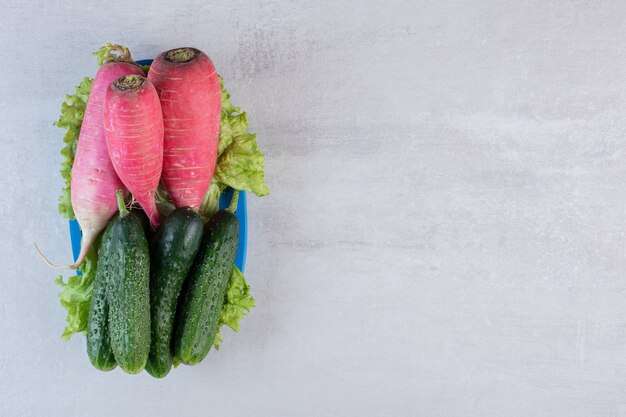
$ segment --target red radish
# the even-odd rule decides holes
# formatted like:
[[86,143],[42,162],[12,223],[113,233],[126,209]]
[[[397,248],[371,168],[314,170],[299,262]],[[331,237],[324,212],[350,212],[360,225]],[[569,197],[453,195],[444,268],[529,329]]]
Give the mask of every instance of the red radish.
[[207,55],[195,48],[177,48],[162,53],[153,62],[148,73],[148,78],[154,85],[160,96],[164,125],[164,148],[162,182],[176,207],[188,206],[198,209],[209,186],[215,167],[218,149],[221,105],[221,91],[218,76],[214,67]]
[[[95,239],[106,226],[109,220],[118,210],[116,194],[116,190],[125,188],[114,169],[106,146],[103,119],[103,108],[105,93],[112,81],[122,76],[130,74],[143,74],[142,70],[135,64],[123,61],[104,63],[96,73],[89,96],[82,123],[71,173],[71,199],[74,212],[82,231],[81,251],[76,261],[72,264],[62,267],[69,269],[76,269],[84,260]],[[44,256],[44,260],[51,266],[58,267],[50,264]]]
[[153,85],[141,75],[128,75],[116,79],[106,91],[104,103],[104,123],[106,143],[115,170],[124,184],[142,207],[150,219],[152,226],[156,228],[159,223],[159,214],[156,207],[155,195],[161,174],[163,159],[163,119],[158,95]]

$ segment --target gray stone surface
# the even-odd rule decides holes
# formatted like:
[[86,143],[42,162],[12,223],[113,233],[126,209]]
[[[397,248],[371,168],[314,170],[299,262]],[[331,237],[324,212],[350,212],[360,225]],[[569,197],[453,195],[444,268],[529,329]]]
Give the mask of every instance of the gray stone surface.
[[[545,416],[558,417],[626,415],[625,147],[626,3],[619,1],[314,1],[161,1],[112,2],[5,0],[0,13],[0,176],[2,183],[0,263],[4,275],[0,292],[0,403],[3,416],[380,416]],[[237,334],[227,333],[221,351],[212,353],[201,366],[176,369],[166,380],[95,371],[88,363],[82,336],[67,343],[58,337],[65,322],[52,272],[35,255],[31,242],[38,241],[54,260],[70,261],[67,225],[56,213],[62,131],[52,126],[64,94],[83,77],[96,71],[92,51],[108,40],[127,44],[140,59],[183,44],[208,51],[237,104],[246,109],[266,158],[270,197],[250,200],[250,235],[247,271],[258,305]]]

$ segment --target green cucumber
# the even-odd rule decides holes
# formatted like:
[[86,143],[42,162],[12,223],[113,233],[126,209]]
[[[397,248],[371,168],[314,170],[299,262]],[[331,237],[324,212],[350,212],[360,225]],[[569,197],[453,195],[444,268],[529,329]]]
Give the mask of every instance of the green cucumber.
[[233,269],[238,240],[239,224],[236,216],[227,210],[220,210],[210,218],[206,226],[200,248],[183,288],[177,314],[176,333],[174,339],[174,356],[183,363],[191,365],[197,364],[204,359],[213,344],[218,329],[221,310],[224,302],[225,293]]
[[172,364],[171,344],[177,305],[182,286],[200,246],[203,234],[204,223],[198,214],[188,206],[174,210],[161,225],[156,232],[150,246],[151,257],[150,272],[151,335],[151,347],[146,369],[153,377],[160,378],[165,377],[170,371]]
[[120,214],[111,220],[103,236],[102,245],[109,246],[109,256],[105,264],[107,279],[107,296],[109,304],[109,315],[108,320],[111,345],[116,361],[125,372],[133,374],[143,370],[147,361],[150,345],[149,267],[150,263],[148,245],[141,222],[135,214],[128,212],[124,206],[122,195],[118,191],[118,203],[120,207]]
[[108,250],[110,245],[101,245],[98,254],[98,263],[91,302],[86,335],[86,341],[88,357],[95,368],[104,371],[109,371],[113,369],[117,366],[110,343],[108,324],[108,312],[109,308],[106,293],[106,288],[107,278],[104,272],[107,270],[106,261],[109,257]]

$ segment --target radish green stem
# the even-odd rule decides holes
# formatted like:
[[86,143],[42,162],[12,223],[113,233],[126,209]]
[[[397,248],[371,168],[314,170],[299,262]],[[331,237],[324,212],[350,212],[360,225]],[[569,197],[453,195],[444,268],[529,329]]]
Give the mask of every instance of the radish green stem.
[[117,190],[116,195],[117,195],[117,199],[118,207],[120,213],[120,217],[125,217],[129,212],[126,207],[126,205],[124,199],[123,191],[121,190]]
[[233,197],[232,195],[231,201],[227,210],[232,213],[234,214],[238,205],[239,191],[240,190],[234,190],[233,193]]

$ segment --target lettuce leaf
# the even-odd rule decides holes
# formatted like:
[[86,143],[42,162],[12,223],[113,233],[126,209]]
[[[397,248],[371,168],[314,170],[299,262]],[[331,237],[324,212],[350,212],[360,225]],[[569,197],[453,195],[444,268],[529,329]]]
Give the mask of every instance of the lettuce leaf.
[[232,143],[224,149],[223,153],[219,156],[214,175],[218,181],[235,189],[250,191],[259,196],[265,196],[269,194],[269,190],[264,183],[264,158],[256,142],[256,135],[248,133],[244,133],[233,137]]
[[206,194],[200,211],[203,217],[209,217],[217,211],[219,195],[216,190],[222,191],[228,187],[240,190],[249,191],[260,197],[268,195],[270,190],[265,186],[264,175],[264,157],[256,141],[256,135],[248,132],[249,124],[246,113],[231,103],[229,92],[225,89],[222,77],[220,77],[220,82],[222,97],[222,105],[217,163],[213,179],[210,187]]
[[268,195],[269,191],[264,182],[264,157],[256,141],[256,135],[247,132],[249,125],[246,114],[230,102],[230,95],[225,88],[221,76],[220,83],[222,94],[222,109],[220,127],[220,138],[215,176],[218,182],[236,189],[249,191],[260,197]]
[[71,220],[76,219],[71,204],[70,186],[71,184],[71,171],[75,155],[77,143],[89,93],[92,86],[93,80],[85,76],[78,86],[76,86],[72,95],[67,95],[65,101],[61,106],[61,115],[54,125],[67,130],[63,139],[64,145],[61,151],[63,158],[60,171],[65,183],[58,204],[58,209],[61,215],[65,218]]
[[206,221],[214,214],[219,210],[219,202],[221,193],[225,190],[226,186],[223,184],[217,181],[215,177],[213,177],[210,184],[209,188],[206,193],[201,204],[199,212],[202,218]]
[[255,305],[255,301],[251,294],[250,287],[241,271],[235,266],[231,275],[226,293],[225,300],[220,316],[219,325],[219,329],[214,341],[214,348],[218,350],[223,339],[221,335],[221,329],[224,324],[236,332],[240,331],[239,330],[241,319],[247,315]]
[[97,249],[98,243],[97,241],[89,252],[85,261],[79,268],[83,275],[71,276],[65,283],[62,276],[58,276],[54,282],[62,288],[59,296],[61,305],[67,310],[67,324],[62,334],[63,339],[69,340],[73,334],[84,331],[87,327],[87,323],[90,307],[91,298],[93,291],[93,284],[96,273],[97,263]]

